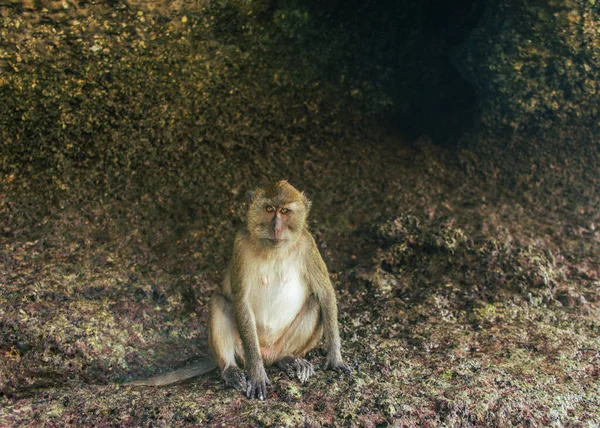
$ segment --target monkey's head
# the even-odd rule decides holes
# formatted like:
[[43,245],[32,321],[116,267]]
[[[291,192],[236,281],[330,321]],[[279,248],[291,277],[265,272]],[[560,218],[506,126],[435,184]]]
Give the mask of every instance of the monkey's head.
[[296,189],[285,180],[283,180],[258,189],[253,193],[247,217],[247,226],[251,237],[256,243],[269,248],[283,248],[297,241],[306,225],[306,218],[310,209],[311,202],[304,194]]

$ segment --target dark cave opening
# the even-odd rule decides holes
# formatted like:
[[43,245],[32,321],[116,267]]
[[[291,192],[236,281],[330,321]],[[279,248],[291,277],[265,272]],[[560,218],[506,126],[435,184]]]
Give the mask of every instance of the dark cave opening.
[[395,104],[402,106],[393,112],[391,120],[400,129],[414,137],[424,134],[430,136],[437,145],[452,145],[464,132],[476,127],[477,93],[474,85],[461,74],[455,62],[454,53],[456,48],[465,42],[483,14],[484,3],[471,0],[459,0],[448,2],[431,0],[424,3],[421,28],[422,32],[412,53],[411,70],[403,70],[402,63],[396,64],[396,84],[392,86]]
[[[372,0],[331,0],[324,2],[308,0],[307,5],[324,26],[345,32],[347,40],[345,46],[347,57],[351,58],[353,72],[365,79],[382,86],[391,100],[390,107],[380,113],[386,124],[411,137],[427,134],[439,145],[451,145],[466,131],[476,127],[477,99],[477,90],[460,72],[454,57],[455,50],[466,41],[484,13],[485,2],[474,0],[456,0],[452,1],[430,0],[419,2],[403,1],[383,2]],[[377,72],[381,69],[390,70],[387,74]]]

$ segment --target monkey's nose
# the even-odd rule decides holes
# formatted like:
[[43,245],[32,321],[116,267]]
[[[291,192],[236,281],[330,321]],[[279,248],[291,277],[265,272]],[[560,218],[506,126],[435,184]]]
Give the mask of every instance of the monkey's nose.
[[276,215],[273,219],[272,226],[272,230],[274,234],[275,239],[280,239],[281,236],[283,231],[283,223],[280,217]]

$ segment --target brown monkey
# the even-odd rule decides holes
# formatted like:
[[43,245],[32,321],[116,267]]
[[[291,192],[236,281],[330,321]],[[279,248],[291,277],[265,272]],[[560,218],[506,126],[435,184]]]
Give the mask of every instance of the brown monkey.
[[131,383],[135,385],[166,385],[205,373],[218,366],[227,385],[244,392],[250,398],[265,399],[268,380],[264,366],[274,364],[293,374],[303,383],[314,373],[312,365],[303,358],[307,351],[314,348],[324,334],[327,344],[326,368],[349,374],[351,370],[341,357],[341,343],[338,330],[336,297],[326,267],[313,238],[307,229],[306,220],[312,202],[286,181],[279,181],[254,192],[248,212],[246,226],[236,234],[231,263],[226,273],[221,291],[214,296],[210,304],[209,331],[209,345],[212,357],[174,372]]

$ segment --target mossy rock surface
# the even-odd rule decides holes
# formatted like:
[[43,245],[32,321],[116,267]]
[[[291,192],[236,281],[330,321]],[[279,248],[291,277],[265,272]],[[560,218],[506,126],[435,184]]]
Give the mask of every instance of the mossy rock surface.
[[[385,105],[379,87],[357,86],[361,78],[333,79],[319,67],[330,59],[322,49],[311,53],[323,60],[295,63],[298,49],[317,27],[309,8],[291,1],[272,11],[269,2],[10,2],[0,6],[0,220],[0,425],[121,426],[226,426],[521,425],[598,425],[600,245],[599,155],[592,127],[557,123],[545,132],[505,135],[488,130],[466,136],[454,147],[435,144],[426,136],[411,140],[376,121],[373,112]],[[120,384],[197,360],[205,353],[208,300],[223,278],[236,228],[243,224],[248,191],[266,182],[286,178],[314,201],[309,224],[328,266],[338,297],[344,359],[355,369],[353,378],[322,370],[325,358],[322,345],[307,356],[316,366],[316,376],[302,385],[271,367],[269,397],[265,402],[252,401],[225,387],[216,372],[180,385],[157,389],[133,389]]]
[[485,13],[470,36],[457,50],[456,57],[458,67],[467,80],[476,86],[480,102],[481,119],[485,125],[496,129],[520,132],[552,127],[559,123],[565,124],[580,123],[598,128],[600,44],[598,33],[600,26],[599,4],[594,1],[557,0],[544,2],[534,1],[485,1]]

